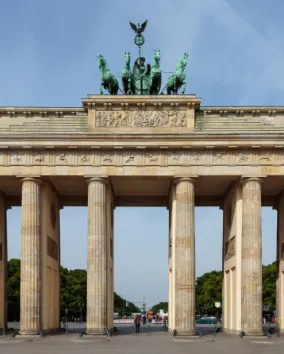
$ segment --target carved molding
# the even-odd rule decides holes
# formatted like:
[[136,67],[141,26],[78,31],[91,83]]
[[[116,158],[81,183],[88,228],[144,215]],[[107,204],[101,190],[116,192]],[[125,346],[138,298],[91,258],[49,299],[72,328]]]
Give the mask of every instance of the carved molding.
[[124,111],[96,111],[96,117],[95,115],[96,123],[96,127],[109,127],[113,128],[118,127],[172,127],[187,127],[187,119],[186,110],[169,110],[165,111],[161,110],[143,111],[144,110],[128,111]]
[[0,166],[100,166],[163,166],[280,166],[284,165],[284,149],[274,149],[266,150],[254,149],[242,150],[234,149],[214,150],[210,149],[196,150],[183,149],[177,150],[160,149],[130,150],[116,149],[114,150],[56,150],[52,151],[48,150],[22,150],[14,151],[0,150]]

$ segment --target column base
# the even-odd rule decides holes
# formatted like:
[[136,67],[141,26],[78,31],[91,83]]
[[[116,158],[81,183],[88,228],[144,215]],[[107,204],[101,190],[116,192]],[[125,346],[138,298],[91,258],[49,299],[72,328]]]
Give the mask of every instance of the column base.
[[264,335],[263,331],[244,331],[246,337],[262,337]]
[[94,328],[96,329],[90,328],[92,329],[87,329],[86,331],[86,335],[99,336],[106,336],[106,330],[104,329],[98,329]]
[[198,336],[197,331],[195,330],[193,331],[185,332],[181,332],[177,331],[177,333],[175,337],[194,337]]
[[20,329],[18,333],[18,334],[22,336],[22,335],[29,336],[38,336],[40,335],[40,331],[39,329],[37,330],[22,330]]

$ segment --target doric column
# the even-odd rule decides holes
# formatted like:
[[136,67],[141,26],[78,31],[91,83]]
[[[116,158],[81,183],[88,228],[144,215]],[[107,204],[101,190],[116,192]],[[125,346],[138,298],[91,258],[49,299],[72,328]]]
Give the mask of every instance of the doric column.
[[88,184],[88,250],[87,273],[87,334],[104,334],[107,326],[107,235],[106,198],[107,200],[106,189],[107,179],[105,178],[94,177],[87,180]]
[[242,227],[242,329],[245,333],[245,335],[262,335],[262,250],[261,221],[261,178],[246,178],[242,180],[243,188],[243,204]]
[[34,335],[39,333],[41,320],[40,295],[40,188],[41,180],[38,178],[24,178],[22,181],[22,214],[21,237],[21,272],[20,295],[20,334]]
[[8,267],[7,258],[7,233],[6,210],[6,205],[4,195],[1,191],[0,194],[0,333],[6,330],[7,324],[7,299],[8,301],[7,294]]
[[173,243],[174,249],[171,251],[175,252],[175,265],[174,269],[175,273],[174,281],[175,297],[175,328],[177,332],[177,335],[186,336],[196,335],[195,322],[195,231],[194,208],[194,178],[180,178],[175,181],[175,214],[174,237],[175,239]]
[[284,195],[282,191],[277,207],[278,211],[277,218],[277,275],[276,291],[277,289],[276,298],[276,309],[277,313],[276,316],[277,322],[277,326],[280,332],[280,333],[284,334]]

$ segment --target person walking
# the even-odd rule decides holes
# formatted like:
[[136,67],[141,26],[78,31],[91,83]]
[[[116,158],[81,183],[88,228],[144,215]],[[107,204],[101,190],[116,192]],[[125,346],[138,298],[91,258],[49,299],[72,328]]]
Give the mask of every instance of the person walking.
[[134,320],[136,331],[136,333],[139,333],[140,331],[140,322],[141,324],[140,319],[141,318],[137,315],[136,315]]

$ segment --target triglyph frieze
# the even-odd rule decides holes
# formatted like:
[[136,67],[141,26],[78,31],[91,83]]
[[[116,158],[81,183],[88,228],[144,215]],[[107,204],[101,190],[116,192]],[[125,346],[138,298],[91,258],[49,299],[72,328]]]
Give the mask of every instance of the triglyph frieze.
[[148,149],[130,150],[123,149],[105,150],[94,149],[92,150],[74,150],[54,151],[48,150],[32,151],[22,150],[14,151],[0,150],[0,166],[7,166],[11,165],[20,166],[34,165],[51,166],[112,166],[146,166],[144,165],[154,166],[233,166],[284,165],[284,149],[276,149],[266,150],[250,149],[246,150],[230,149],[217,150],[213,149],[205,149],[201,150],[187,149],[174,150],[166,149],[152,150]]
[[170,110],[166,111],[160,110],[147,111],[139,110],[134,111],[96,111],[96,127],[109,127],[113,128],[118,127],[181,127],[187,127],[186,110]]

